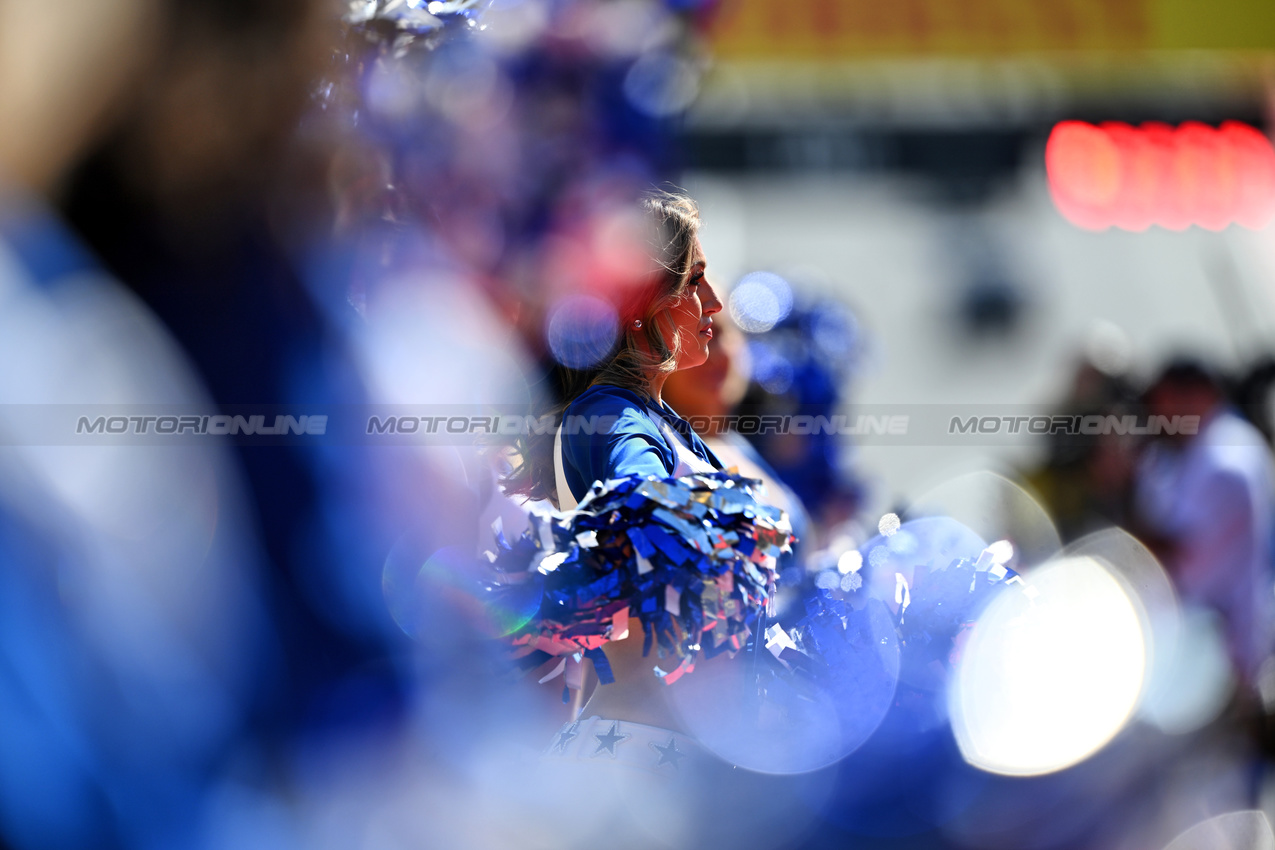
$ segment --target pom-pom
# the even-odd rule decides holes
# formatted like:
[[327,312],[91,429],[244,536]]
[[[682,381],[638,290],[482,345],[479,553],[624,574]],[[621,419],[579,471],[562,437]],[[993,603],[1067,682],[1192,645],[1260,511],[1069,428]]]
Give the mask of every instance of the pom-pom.
[[[927,569],[918,568],[911,583],[900,573],[895,573],[893,627],[902,655],[904,673],[919,671],[935,662],[946,667],[956,646],[958,633],[969,627],[995,591],[1012,581],[1018,574],[996,562],[1012,549],[1007,541],[996,541],[976,556],[957,557],[947,564],[929,564]],[[767,646],[785,671],[828,671],[825,681],[836,682],[836,659],[843,653],[842,644],[855,645],[859,640],[864,613],[829,594],[823,587],[806,601],[806,615],[788,631],[775,623],[767,632]],[[844,578],[854,578],[853,587],[840,586],[843,591],[857,591],[863,584],[857,572],[847,572]],[[891,536],[899,531],[898,526],[888,529]]]
[[398,56],[415,46],[436,47],[449,29],[459,27],[469,28],[477,25],[477,15],[491,0],[349,0],[343,19],[346,24]]
[[498,578],[486,589],[494,604],[528,582],[544,583],[539,613],[510,637],[524,651],[563,655],[583,652],[597,662],[601,646],[626,634],[630,616],[640,619],[645,633],[644,653],[657,646],[659,655],[673,660],[669,673],[657,668],[655,673],[668,684],[691,670],[700,652],[708,657],[742,650],[759,615],[774,596],[777,558],[795,541],[785,512],[757,501],[757,481],[724,472],[665,479],[631,477],[596,484],[574,511],[531,516],[531,527],[518,542],[502,544],[494,562]]

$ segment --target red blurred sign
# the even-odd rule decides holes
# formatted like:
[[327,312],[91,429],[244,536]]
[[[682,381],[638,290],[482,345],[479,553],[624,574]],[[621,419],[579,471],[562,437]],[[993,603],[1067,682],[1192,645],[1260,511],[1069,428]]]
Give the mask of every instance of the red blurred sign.
[[1265,227],[1275,216],[1275,149],[1268,138],[1250,125],[1228,120],[1217,129],[1198,122],[1186,122],[1177,127],[1151,121],[1136,127],[1115,121],[1096,125],[1070,120],[1055,125],[1047,144],[1045,157],[1050,192],[1057,207],[1068,220],[1084,229],[1103,230],[1112,227],[1141,232],[1155,224],[1176,231],[1194,225],[1217,231],[1235,223],[1254,229]]

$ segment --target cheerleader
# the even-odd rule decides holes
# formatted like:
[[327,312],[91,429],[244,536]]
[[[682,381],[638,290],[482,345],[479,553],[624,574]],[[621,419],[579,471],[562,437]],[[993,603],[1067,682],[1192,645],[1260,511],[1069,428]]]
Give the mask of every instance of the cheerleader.
[[[516,467],[505,483],[508,492],[551,501],[562,511],[574,510],[594,484],[632,476],[668,478],[722,471],[722,463],[684,419],[662,400],[662,390],[670,374],[706,363],[714,333],[713,318],[723,307],[706,274],[708,263],[698,236],[700,222],[697,205],[686,195],[660,192],[645,196],[641,205],[652,227],[655,273],[620,310],[621,335],[612,355],[592,372],[578,373],[559,408],[563,424],[551,438],[524,443]],[[657,773],[674,773],[697,748],[668,699],[669,676],[652,675],[656,660],[644,652],[643,623],[634,616],[625,635],[623,623],[611,634],[605,653],[614,682],[595,688],[579,715],[560,730],[549,750],[550,758],[617,761]],[[697,666],[698,687],[711,688],[743,674],[743,666],[722,654]],[[615,422],[603,433],[564,426],[572,422]]]

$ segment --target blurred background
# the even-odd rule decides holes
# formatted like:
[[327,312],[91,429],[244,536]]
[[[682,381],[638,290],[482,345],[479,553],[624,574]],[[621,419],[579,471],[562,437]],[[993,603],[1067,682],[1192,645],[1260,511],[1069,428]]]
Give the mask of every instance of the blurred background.
[[[1269,239],[1244,226],[1154,225],[1154,209],[1174,206],[1166,185],[1187,179],[1205,206],[1232,178],[1213,154],[1194,161],[1202,170],[1189,177],[1173,166],[1096,192],[1129,195],[1097,203],[1146,205],[1142,220],[1079,220],[1056,200],[1115,164],[1098,154],[1073,171],[1046,172],[1046,143],[1060,122],[1220,126],[1228,120],[1263,129],[1270,108],[1267,12],[1245,3],[1208,7],[1186,3],[1036,4],[904,4],[888,12],[849,2],[813,4],[789,16],[761,3],[720,10],[714,65],[686,119],[687,181],[704,203],[707,247],[729,281],[758,268],[780,272],[805,292],[836,297],[851,307],[863,339],[853,394],[861,404],[948,403],[1054,405],[1070,394],[1077,369],[1086,358],[1105,373],[1144,383],[1171,356],[1194,355],[1239,378],[1266,355],[1270,336]],[[875,508],[909,497],[961,464],[1023,466],[1040,462],[1043,445],[986,447],[982,458],[962,449],[863,447],[856,469],[874,480]]]
[[[1275,511],[1270,443],[1275,415],[1275,5],[1249,0],[309,0],[0,1],[0,847],[706,847],[1274,847]],[[709,276],[726,303],[710,363],[670,380],[665,398],[789,511],[802,544],[783,566],[780,622],[796,622],[810,593],[891,618],[889,675],[853,688],[835,757],[793,769],[759,758],[677,800],[641,788],[602,798],[579,777],[536,782],[537,756],[568,716],[560,680],[512,677],[488,613],[465,591],[497,518],[512,537],[532,508],[500,494],[508,457],[486,440],[373,435],[367,417],[537,413],[559,400],[565,370],[593,366],[616,339],[614,293],[630,274],[633,199],[653,186],[681,187],[700,203]],[[942,609],[937,575],[1000,539],[1009,543],[978,569],[1020,578],[997,597]],[[264,423],[229,434],[162,431],[161,419],[239,416]],[[326,431],[266,430],[276,416],[324,416]],[[88,434],[75,423],[103,416],[128,424]],[[691,727],[714,709],[686,707]]]

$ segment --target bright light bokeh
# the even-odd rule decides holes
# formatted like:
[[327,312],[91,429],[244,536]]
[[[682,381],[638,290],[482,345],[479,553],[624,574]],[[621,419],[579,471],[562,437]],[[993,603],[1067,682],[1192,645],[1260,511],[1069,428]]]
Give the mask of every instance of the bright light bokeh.
[[1139,717],[1170,735],[1185,735],[1205,727],[1221,715],[1232,695],[1236,682],[1220,620],[1215,612],[1189,607],[1182,616],[1174,652],[1158,652],[1149,687],[1139,711]]
[[1167,846],[1165,850],[1275,850],[1275,835],[1265,814],[1259,810],[1226,813],[1201,822],[1182,833]]
[[[998,562],[1020,571],[1024,565],[1038,564],[1056,555],[1061,548],[1060,537],[1048,512],[1035,498],[1020,486],[1002,475],[988,470],[981,470],[953,478],[933,487],[915,499],[907,509],[907,518],[934,516],[949,517],[966,526],[987,541],[1007,541],[1009,558]],[[1006,551],[1002,544],[995,551],[1004,555]]]
[[1064,121],[1055,126],[1047,143],[1045,159],[1051,193],[1058,209],[1070,222],[1085,229],[1104,230],[1110,227],[1142,232],[1155,224],[1170,230],[1183,230],[1193,224],[1209,230],[1221,230],[1234,222],[1255,230],[1264,227],[1275,214],[1275,151],[1269,139],[1256,129],[1242,122],[1228,121],[1216,129],[1200,122],[1188,121],[1175,128],[1158,122],[1148,122],[1136,127],[1120,122],[1105,122],[1098,126],[1078,121]]
[[1139,703],[1146,665],[1146,645],[1139,611],[1124,584],[1095,560],[1082,557],[1052,561],[1031,572],[1027,585],[1013,584],[994,600],[975,625],[957,670],[949,701],[954,731],[963,756],[972,765],[989,772],[1024,776],[1050,773],[1076,764],[1099,750],[1121,730]]
[[729,298],[729,307],[732,318],[741,328],[750,333],[761,333],[771,329],[791,313],[793,306],[793,296],[791,288],[787,281],[775,274],[769,272],[759,271],[744,276],[733,289]]
[[579,369],[594,368],[611,352],[618,338],[619,322],[615,309],[605,300],[585,295],[574,295],[563,299],[552,308],[546,329],[546,337],[555,360],[569,367]]
[[1109,527],[1070,544],[1065,551],[1068,556],[1093,558],[1107,568],[1136,595],[1147,651],[1145,685],[1137,717],[1170,735],[1187,734],[1213,721],[1223,710],[1235,684],[1221,625],[1217,615],[1190,605],[1183,610],[1168,574],[1147,547],[1127,532]]

